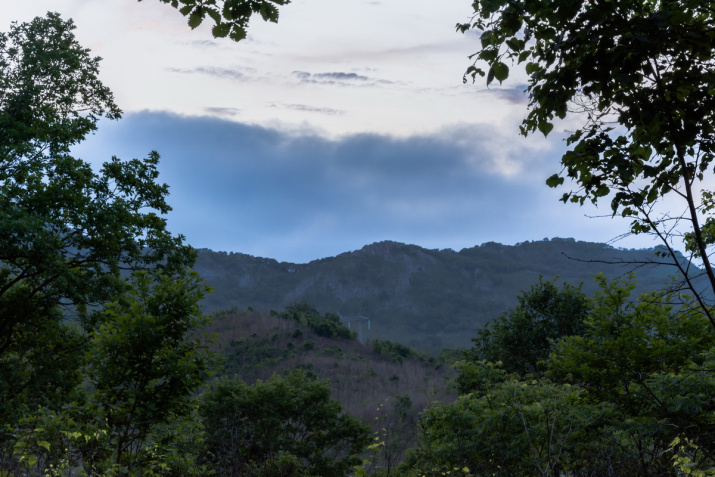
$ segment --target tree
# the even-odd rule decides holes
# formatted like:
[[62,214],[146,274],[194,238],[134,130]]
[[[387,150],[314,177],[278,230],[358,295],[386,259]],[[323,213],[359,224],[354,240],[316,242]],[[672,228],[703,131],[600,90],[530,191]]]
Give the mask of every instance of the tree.
[[98,80],[98,60],[75,41],[73,24],[50,12],[47,17],[11,26],[9,33],[0,33],[0,430],[0,473],[23,468],[24,475],[64,475],[82,471],[92,475],[155,475],[199,472],[184,449],[187,439],[201,434],[192,422],[193,393],[207,376],[210,357],[203,345],[187,337],[205,322],[196,305],[208,288],[190,271],[196,252],[166,229],[168,186],[157,182],[159,154],[152,152],[146,159],[123,161],[114,157],[96,172],[88,162],[70,156],[70,148],[95,130],[101,116],[116,120],[121,114],[108,89]]
[[37,18],[28,23],[13,24],[9,33],[0,34],[0,356],[7,352],[19,327],[57,318],[56,307],[70,305],[81,311],[84,307],[103,303],[125,288],[122,272],[156,267],[168,274],[179,273],[194,262],[194,250],[183,244],[183,236],[174,237],[166,229],[166,220],[158,215],[171,210],[166,201],[168,186],[156,182],[159,155],[153,152],[144,160],[122,161],[114,157],[96,173],[89,163],[69,155],[69,148],[93,132],[100,117],[117,118],[121,115],[110,92],[98,79],[98,58],[94,58],[74,40],[72,20],[66,21],[51,12],[46,18]]
[[[0,158],[2,162],[2,180],[7,181],[13,174],[28,173],[19,166],[18,159],[41,159],[68,152],[69,147],[79,142],[95,130],[98,119],[104,116],[111,119],[119,119],[121,112],[114,102],[112,92],[98,80],[99,58],[91,58],[88,51],[78,44],[72,32],[75,28],[72,21],[63,21],[57,13],[48,13],[46,18],[37,17],[32,22],[20,24],[13,23],[9,33],[0,33],[0,133]],[[17,185],[29,186],[32,182],[18,178]]]
[[[0,424],[6,425],[14,423],[23,416],[40,406],[54,410],[61,409],[66,403],[74,401],[83,402],[87,395],[80,387],[84,379],[82,367],[88,346],[88,339],[77,326],[64,324],[58,315],[49,319],[33,320],[40,323],[37,327],[31,322],[21,323],[15,331],[16,338],[0,359]],[[55,314],[59,315],[61,310],[54,310]]]
[[339,321],[340,317],[333,313],[327,313],[321,316],[317,309],[312,305],[305,303],[294,303],[288,305],[282,313],[271,309],[270,316],[277,316],[284,319],[293,320],[301,324],[307,326],[319,336],[331,338],[340,338],[350,340],[356,340],[357,334]]
[[92,320],[97,323],[89,332],[91,346],[87,358],[87,379],[95,390],[90,399],[89,407],[104,420],[112,448],[112,465],[134,469],[143,467],[136,459],[153,439],[149,439],[157,428],[188,417],[192,410],[194,393],[211,375],[212,357],[203,340],[189,337],[210,321],[200,313],[198,302],[209,289],[195,272],[181,278],[161,276],[156,278],[145,272],[134,274],[131,290],[120,296]]
[[598,443],[598,435],[588,431],[599,412],[598,406],[584,406],[580,401],[581,390],[575,386],[556,384],[545,379],[522,381],[518,375],[507,373],[494,363],[478,362],[472,364],[474,373],[479,375],[480,389],[460,396],[453,403],[436,405],[425,410],[420,417],[420,437],[418,446],[410,452],[402,467],[405,471],[410,468],[418,470],[418,475],[439,476],[455,469],[465,469],[473,475],[559,476],[561,470],[574,471],[573,463],[586,454],[583,442]]
[[697,446],[698,452],[693,457],[693,464],[701,470],[715,466],[715,404],[712,399],[715,388],[715,337],[709,330],[709,322],[700,310],[684,311],[669,305],[663,305],[659,296],[644,295],[633,301],[630,296],[634,286],[628,279],[609,283],[602,277],[598,277],[601,288],[594,301],[593,309],[586,321],[583,335],[566,337],[557,343],[549,360],[547,376],[555,382],[578,384],[583,391],[582,397],[586,402],[606,404],[610,412],[601,420],[600,428],[611,435],[621,449],[628,454],[628,461],[636,462],[646,475],[658,475],[672,469],[672,442],[681,438]]
[[[465,352],[465,360],[470,361],[480,361],[501,362],[505,371],[522,375],[529,374],[540,374],[543,370],[542,364],[549,356],[554,342],[563,336],[578,335],[583,329],[583,322],[589,311],[587,299],[579,287],[564,283],[560,291],[553,281],[545,281],[541,277],[539,282],[517,297],[518,305],[493,321],[484,325],[473,339],[474,347]],[[457,381],[461,392],[466,393],[469,386],[468,382]]]
[[601,276],[598,280],[601,289],[592,300],[592,308],[579,335],[565,336],[555,342],[540,377],[507,372],[499,363],[469,360],[458,363],[460,395],[454,403],[434,406],[421,415],[420,443],[406,461],[408,465],[430,475],[465,466],[477,475],[549,475],[600,476],[625,475],[659,476],[678,475],[680,465],[692,475],[705,475],[715,467],[715,427],[713,394],[715,390],[715,336],[709,332],[709,321],[699,309],[684,310],[662,303],[660,295],[646,294],[634,300],[630,295],[635,285],[628,279],[610,282]]
[[205,475],[193,460],[197,455],[196,442],[191,450],[187,444],[200,439],[200,431],[194,417],[196,392],[211,373],[213,356],[202,339],[190,337],[209,321],[199,310],[198,303],[208,288],[194,272],[182,277],[151,276],[149,272],[139,272],[132,278],[130,288],[102,310],[95,313],[94,324],[87,332],[89,341],[83,363],[83,375],[93,392],[84,400],[65,403],[60,409],[36,408],[15,425],[14,433],[20,437],[13,447],[28,470],[43,475],[63,468],[80,469],[88,475],[140,476],[145,475]]
[[276,5],[288,5],[291,0],[159,0],[180,10],[181,15],[188,16],[188,25],[193,29],[197,28],[207,16],[216,23],[212,29],[212,33],[215,38],[221,38],[228,37],[236,42],[245,38],[247,34],[247,29],[250,18],[253,14],[260,14],[264,21],[277,22],[279,15]]
[[[579,126],[565,139],[570,148],[561,158],[562,170],[547,180],[549,187],[560,186],[568,176],[577,188],[564,194],[561,200],[580,204],[610,199],[612,214],[631,218],[631,234],[652,233],[661,239],[672,261],[664,261],[678,269],[684,280],[684,286],[696,295],[696,302],[715,328],[715,319],[710,308],[715,287],[715,275],[710,258],[715,240],[715,219],[709,215],[715,207],[715,195],[703,188],[715,155],[715,88],[715,13],[710,2],[699,0],[644,1],[640,0],[599,0],[579,2],[568,0],[474,0],[472,22],[456,26],[462,33],[474,28],[480,31],[481,49],[472,56],[475,61],[464,77],[486,76],[487,84],[508,79],[509,65],[522,64],[528,76],[529,111],[520,128],[524,136],[540,130],[545,136],[552,130],[556,119],[580,119]],[[682,246],[701,262],[710,285],[708,293],[696,288],[691,279],[696,271],[676,259],[675,250]],[[658,208],[664,199],[682,201],[683,215]],[[671,210],[682,210],[672,202],[667,202]]]
[[253,386],[240,381],[221,381],[203,396],[200,411],[206,427],[208,458],[219,475],[242,476],[322,476],[327,477],[348,475],[361,460],[359,456],[369,442],[369,429],[356,418],[345,414],[338,402],[329,398],[330,390],[327,382],[312,380],[302,371],[295,371],[285,377],[275,375],[265,382],[258,380]]

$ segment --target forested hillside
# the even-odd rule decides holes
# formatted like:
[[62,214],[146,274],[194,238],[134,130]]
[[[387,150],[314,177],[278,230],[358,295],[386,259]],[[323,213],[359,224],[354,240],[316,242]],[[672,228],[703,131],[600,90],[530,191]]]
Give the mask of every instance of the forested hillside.
[[286,375],[295,370],[303,372],[310,379],[329,382],[330,397],[338,401],[346,411],[371,427],[373,434],[383,443],[371,457],[369,468],[377,467],[390,468],[401,462],[406,452],[417,443],[419,413],[435,402],[452,402],[457,395],[451,382],[456,374],[451,366],[463,355],[459,352],[446,352],[436,358],[398,343],[377,340],[366,343],[357,342],[356,334],[337,322],[337,316],[329,313],[321,316],[313,307],[298,305],[279,312],[267,313],[230,310],[213,314],[213,323],[204,330],[217,336],[212,348],[223,357],[213,382],[230,379],[253,384],[259,379],[266,383],[275,374]]
[[[629,233],[656,235],[663,248],[637,251],[561,238],[508,246],[490,243],[457,252],[386,242],[304,265],[234,254],[197,250],[167,229],[168,186],[158,181],[159,153],[125,161],[115,156],[100,166],[72,156],[71,148],[96,131],[101,118],[119,119],[121,111],[99,77],[99,60],[76,41],[74,23],[54,13],[12,26],[0,36],[0,477],[225,477],[438,477],[442,476],[655,477],[715,477],[715,272],[711,263],[715,241],[715,192],[706,190],[715,157],[715,11],[709,1],[630,1],[474,0],[472,22],[456,28],[478,31],[481,47],[464,77],[486,76],[487,84],[508,79],[510,64],[526,63],[530,112],[522,125],[522,134],[551,132],[555,121],[575,112],[587,113],[581,128],[570,133],[560,169],[546,184],[559,187],[567,177],[576,184],[563,202],[609,201],[612,213],[631,219]],[[180,10],[194,29],[208,16],[215,24],[213,35],[241,40],[252,12],[275,22],[281,0],[249,2],[182,0]],[[676,250],[685,250],[703,269],[691,265]],[[429,355],[409,345],[442,351]]]
[[292,303],[307,302],[321,311],[339,313],[346,322],[353,316],[370,317],[370,330],[363,324],[364,338],[393,340],[422,349],[437,351],[444,347],[464,347],[483,324],[497,317],[514,304],[520,291],[537,282],[540,276],[574,284],[583,283],[583,291],[590,294],[597,288],[593,276],[603,272],[608,278],[619,278],[634,270],[640,292],[658,289],[670,283],[674,266],[641,265],[658,260],[655,254],[661,250],[622,250],[603,244],[555,238],[509,246],[491,242],[457,252],[450,250],[428,250],[418,246],[386,241],[369,245],[360,250],[304,264],[288,263],[236,253],[226,253],[200,250],[195,268],[215,290],[201,303],[207,312],[232,307],[265,311],[282,308]]

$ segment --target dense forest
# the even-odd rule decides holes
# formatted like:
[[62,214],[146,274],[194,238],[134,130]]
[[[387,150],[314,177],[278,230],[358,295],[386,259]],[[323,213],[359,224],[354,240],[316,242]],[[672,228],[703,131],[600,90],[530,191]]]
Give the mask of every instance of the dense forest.
[[[531,103],[521,132],[547,134],[577,106],[586,122],[569,136],[561,170],[546,183],[557,187],[570,177],[577,189],[564,195],[564,202],[609,201],[612,213],[632,218],[630,233],[653,233],[663,244],[639,261],[670,267],[677,279],[645,293],[636,292],[637,275],[623,273],[615,279],[595,274],[595,287],[525,272],[511,306],[474,330],[467,348],[431,355],[402,343],[374,337],[363,344],[337,313],[299,302],[269,311],[236,308],[205,315],[200,306],[212,290],[193,268],[198,252],[166,228],[168,186],[158,182],[158,153],[134,160],[111,159],[98,170],[71,155],[71,147],[96,130],[100,118],[119,119],[122,113],[98,77],[99,61],[76,41],[73,22],[51,12],[0,34],[0,476],[392,476],[715,476],[715,278],[709,258],[715,240],[714,195],[703,187],[715,157],[712,126],[715,113],[715,14],[709,2],[476,0],[472,21],[457,28],[480,31],[481,46],[464,78],[485,76],[487,83],[507,81],[511,66],[524,64]],[[215,21],[214,36],[241,40],[252,12],[275,22],[279,0],[254,2],[185,0],[181,9],[193,28],[207,16]],[[470,285],[506,279],[499,273],[529,270],[527,258],[493,263],[477,273],[467,268]],[[419,269],[409,287],[438,303],[456,281],[435,271],[443,284],[419,280]],[[399,244],[403,256],[478,256],[502,245],[490,244],[460,252],[432,252]],[[684,212],[657,213],[666,198],[682,202]],[[352,272],[358,276],[394,262],[375,260]],[[364,256],[395,244],[364,248]],[[563,239],[554,244],[566,251],[573,243]],[[521,245],[519,250],[545,246],[539,242]],[[290,277],[305,273],[291,266]]]
[[[584,292],[591,294],[599,288],[594,278],[600,272],[613,279],[626,277],[634,269],[638,274],[637,294],[673,285],[673,269],[654,264],[663,248],[647,250],[622,250],[606,244],[554,238],[521,243],[511,246],[492,242],[461,250],[429,250],[418,246],[386,241],[365,246],[359,250],[303,264],[289,263],[237,253],[223,253],[200,249],[194,267],[214,290],[201,301],[202,310],[210,312],[237,306],[266,312],[300,302],[309,303],[323,312],[337,313],[356,330],[362,323],[354,318],[362,316],[370,319],[370,328],[362,324],[363,338],[389,340],[437,353],[442,349],[468,346],[478,329],[516,304],[519,293],[538,281],[540,276],[577,285],[583,283]],[[693,273],[694,281],[700,289],[707,290],[707,281]],[[688,262],[679,253],[678,260]]]

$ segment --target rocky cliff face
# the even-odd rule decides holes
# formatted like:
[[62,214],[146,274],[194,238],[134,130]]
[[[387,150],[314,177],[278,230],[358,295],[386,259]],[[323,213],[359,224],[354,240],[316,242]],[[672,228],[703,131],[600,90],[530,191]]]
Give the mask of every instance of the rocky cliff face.
[[[586,292],[594,290],[593,277],[601,271],[611,278],[623,277],[632,266],[607,265],[593,261],[641,261],[653,258],[653,251],[619,250],[606,245],[575,241],[571,239],[555,239],[510,246],[490,243],[456,252],[452,250],[431,250],[395,242],[381,242],[368,245],[359,250],[303,264],[288,263],[241,254],[200,250],[196,268],[216,290],[202,304],[208,312],[234,306],[259,310],[281,309],[292,302],[308,302],[323,312],[335,312],[344,317],[362,315],[371,318],[371,330],[367,337],[393,340],[417,347],[435,349],[443,347],[468,346],[471,338],[481,325],[514,305],[519,292],[537,281],[541,274],[546,279],[558,278],[576,284],[583,281]],[[662,287],[670,270],[665,267],[640,267],[638,271],[639,289],[643,291]]]

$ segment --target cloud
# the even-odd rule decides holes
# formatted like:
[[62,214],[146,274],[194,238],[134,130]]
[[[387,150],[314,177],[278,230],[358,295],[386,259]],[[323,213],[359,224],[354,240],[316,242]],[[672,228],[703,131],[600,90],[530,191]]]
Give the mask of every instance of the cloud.
[[330,73],[321,73],[313,74],[312,77],[318,79],[332,79],[342,81],[366,81],[370,79],[365,76],[359,75],[355,73],[335,72]]
[[319,107],[301,104],[276,104],[274,103],[269,106],[275,108],[282,108],[305,112],[311,112],[329,115],[341,115],[345,113],[345,111],[331,108],[323,107]]
[[520,84],[510,87],[492,86],[487,89],[481,89],[478,94],[484,94],[496,96],[509,103],[515,105],[526,105],[528,102],[528,96],[525,91],[528,85],[526,84]]
[[384,44],[376,43],[363,44],[345,51],[317,52],[308,51],[292,55],[294,59],[304,64],[314,63],[337,62],[343,63],[358,62],[365,64],[395,64],[395,62],[408,63],[412,61],[434,63],[439,63],[442,56],[454,57],[456,61],[463,61],[472,51],[472,44],[463,37],[456,36],[452,39],[440,40],[416,44],[410,43],[397,46],[391,46],[394,42]]
[[242,80],[246,79],[246,74],[254,73],[256,71],[252,68],[247,67],[237,68],[207,67],[198,67],[187,69],[177,68],[167,68],[167,71],[184,74],[201,74],[225,79],[238,80]]
[[[599,221],[585,221],[583,214],[597,215],[596,211],[561,205],[557,199],[563,191],[552,191],[544,185],[545,178],[558,169],[558,156],[551,147],[514,141],[512,131],[504,133],[488,126],[465,126],[407,138],[362,133],[332,141],[311,133],[296,134],[209,117],[184,117],[166,113],[146,112],[129,114],[118,123],[102,122],[99,132],[74,151],[80,157],[106,160],[113,155],[124,158],[139,157],[155,149],[162,155],[160,179],[170,185],[170,203],[175,210],[168,216],[171,229],[186,236],[192,245],[298,262],[335,255],[376,241],[388,239],[430,247],[458,249],[489,241],[508,243],[559,236],[591,240],[609,240],[625,227],[612,233]],[[500,150],[506,150],[517,165],[509,174],[501,168]]]
[[386,80],[373,78],[352,72],[338,72],[316,73],[311,73],[303,71],[293,71],[292,75],[300,80],[301,83],[318,84],[343,85],[354,86],[364,86],[368,85],[372,86],[380,84],[392,84],[393,82]]
[[481,35],[482,37],[483,32],[478,29],[473,28],[464,32],[463,34],[471,39],[476,42],[481,40]]
[[192,40],[188,42],[189,45],[194,46],[200,48],[210,48],[217,47],[218,43],[214,41],[210,40]]
[[225,107],[205,107],[204,110],[207,114],[217,116],[232,117],[240,113],[241,110],[237,108]]

